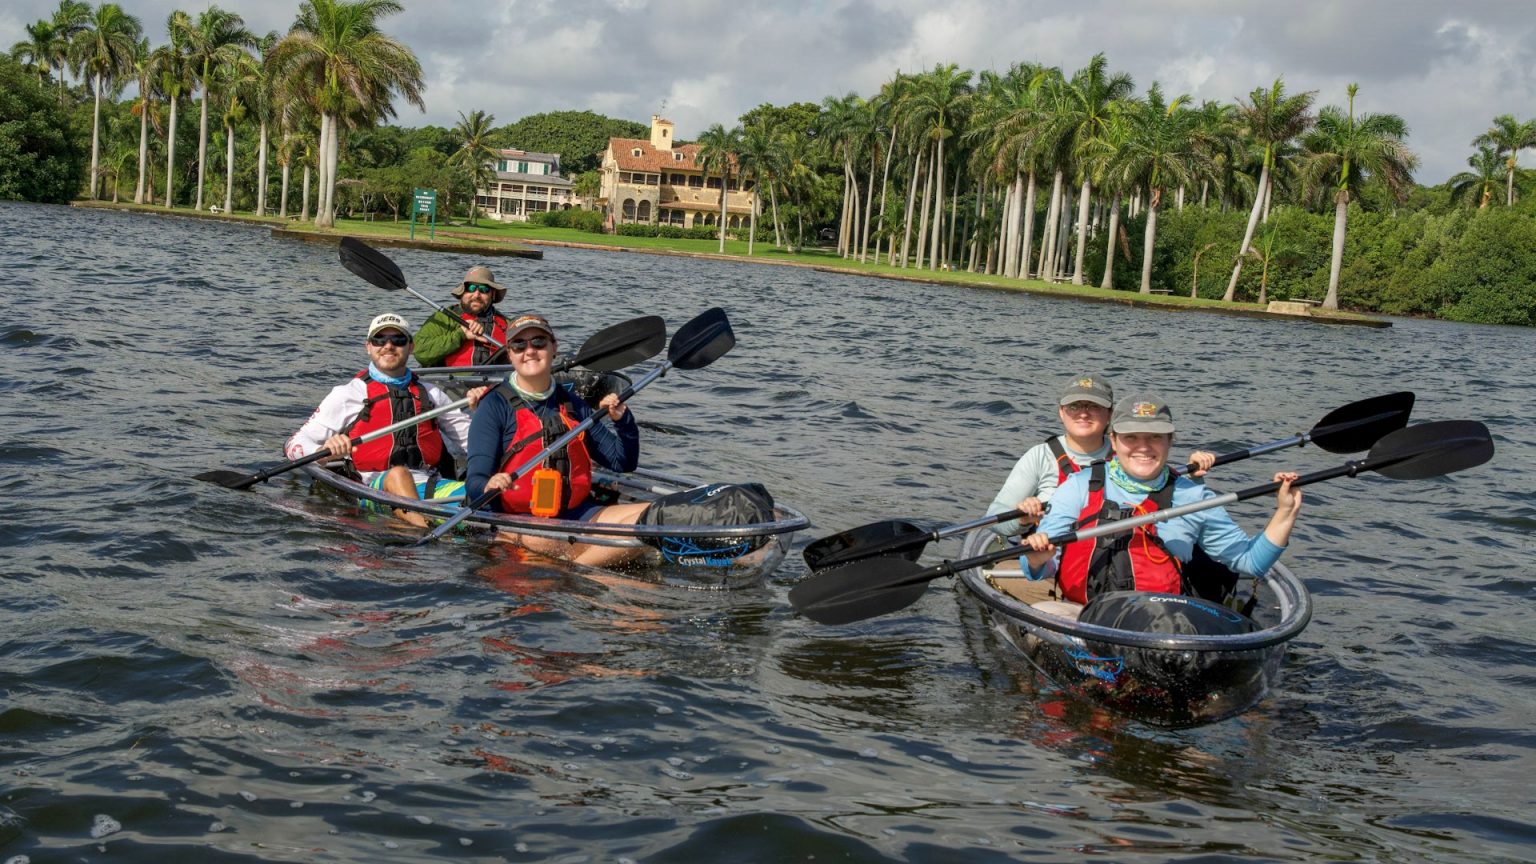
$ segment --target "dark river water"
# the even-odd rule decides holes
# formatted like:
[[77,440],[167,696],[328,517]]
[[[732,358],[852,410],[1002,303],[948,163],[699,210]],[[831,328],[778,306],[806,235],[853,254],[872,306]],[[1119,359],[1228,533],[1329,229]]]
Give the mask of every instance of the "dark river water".
[[[0,861],[935,861],[1076,860],[1475,861],[1536,859],[1536,568],[1533,564],[1536,331],[1402,320],[1383,330],[1172,313],[713,261],[552,249],[539,261],[493,259],[510,310],[543,311],[572,345],[604,325],[651,312],[677,326],[712,304],[730,312],[739,346],[711,368],[664,377],[634,400],[648,466],[704,479],[757,480],[814,520],[787,563],[760,588],[699,592],[520,559],[471,536],[402,552],[401,530],[286,478],[242,494],[189,479],[201,470],[266,468],[328,388],[361,367],[364,322],[386,309],[422,320],[419,300],[373,288],[340,268],[333,246],[274,240],[263,228],[0,203],[0,391],[4,404],[0,707]],[[1234,449],[1303,433],[1335,406],[1394,389],[1417,391],[1416,420],[1483,419],[1498,442],[1494,463],[1440,480],[1341,479],[1312,487],[1286,560],[1313,591],[1317,614],[1290,649],[1275,692],[1242,717],[1197,730],[1162,732],[1067,703],[1006,648],[979,605],[943,579],[909,610],[842,628],[821,627],[793,614],[785,595],[806,573],[797,548],[823,534],[891,516],[954,523],[980,516],[1016,458],[1054,426],[1053,390],[1084,368],[1168,394],[1181,421],[1179,448]],[[1316,471],[1346,458],[1303,448],[1228,466],[1211,481],[1219,489],[1252,486],[1283,466]],[[472,257],[392,250],[414,287],[445,300]],[[1263,526],[1268,502],[1232,508],[1251,531]],[[930,547],[927,561],[958,552],[958,539]]]

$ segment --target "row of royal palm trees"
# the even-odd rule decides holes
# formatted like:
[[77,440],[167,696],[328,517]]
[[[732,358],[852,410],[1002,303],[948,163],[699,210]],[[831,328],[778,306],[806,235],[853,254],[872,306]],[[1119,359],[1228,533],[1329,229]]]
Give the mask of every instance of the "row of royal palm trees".
[[300,217],[307,218],[311,165],[318,173],[316,225],[334,224],[336,176],[341,142],[348,131],[394,117],[393,98],[397,95],[423,109],[421,66],[409,48],[378,30],[379,19],[402,10],[397,0],[303,0],[289,33],[252,34],[239,15],[212,5],[194,16],[178,10],[167,19],[168,43],[152,48],[139,20],[112,2],[93,7],[77,0],[62,0],[53,16],[26,26],[28,38],[11,49],[14,58],[32,65],[41,77],[57,76],[62,99],[66,71],[91,83],[95,99],[88,196],[95,199],[103,169],[100,157],[101,98],[133,82],[138,90],[132,111],[140,120],[138,175],[134,201],[143,205],[154,195],[147,185],[152,126],[166,158],[164,201],[168,209],[175,199],[176,158],[175,145],[179,109],[195,97],[200,111],[194,207],[201,210],[205,203],[210,115],[218,114],[226,140],[224,210],[232,209],[237,124],[257,128],[256,214],[265,216],[271,138],[277,134],[276,161],[283,167],[279,215],[286,216],[290,170],[295,161],[304,167],[304,202]]
[[[1140,291],[1150,293],[1158,214],[1165,206],[1248,207],[1249,217],[1224,298],[1234,301],[1244,259],[1275,201],[1316,208],[1333,205],[1335,216],[1333,259],[1324,307],[1335,309],[1348,206],[1370,184],[1400,198],[1411,188],[1416,158],[1406,145],[1407,127],[1397,115],[1356,113],[1354,85],[1348,89],[1346,105],[1313,111],[1314,93],[1289,93],[1280,79],[1235,104],[1193,104],[1187,96],[1168,97],[1156,83],[1138,96],[1129,75],[1111,72],[1103,54],[1069,76],[1057,68],[1028,64],[978,75],[946,64],[922,74],[898,74],[869,99],[852,94],[824,99],[810,145],[841,172],[838,254],[903,267],[970,270],[1084,285],[1086,244],[1098,237],[1107,245],[1100,285],[1110,288],[1116,244],[1127,249],[1120,218],[1145,216]],[[714,126],[700,138],[704,156],[724,171],[734,166],[768,193],[778,236],[776,192],[798,195],[796,156],[798,130],[749,127],[733,131]],[[1036,224],[1044,191],[1043,225]]]

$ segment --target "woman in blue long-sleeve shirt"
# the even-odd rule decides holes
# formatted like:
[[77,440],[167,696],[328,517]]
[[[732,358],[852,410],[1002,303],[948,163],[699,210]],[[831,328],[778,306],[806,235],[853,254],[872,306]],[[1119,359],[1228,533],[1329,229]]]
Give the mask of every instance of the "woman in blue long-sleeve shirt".
[[[596,422],[559,452],[543,457],[539,468],[513,482],[511,472],[527,463],[550,443],[591,416],[592,409],[553,378],[551,366],[558,344],[546,319],[536,315],[522,315],[508,326],[508,357],[514,369],[505,386],[496,388],[481,401],[469,428],[466,491],[470,501],[495,490],[492,506],[502,511],[607,523],[631,524],[638,520],[648,504],[599,505],[588,498],[594,465],[621,472],[633,471],[639,461],[639,432],[632,415],[613,393],[598,403],[608,422]],[[598,566],[609,566],[637,553],[633,548],[576,544],[504,532],[500,538],[526,546],[535,551]],[[553,497],[552,510],[540,507]],[[549,488],[536,489],[541,484],[553,484],[553,494]]]

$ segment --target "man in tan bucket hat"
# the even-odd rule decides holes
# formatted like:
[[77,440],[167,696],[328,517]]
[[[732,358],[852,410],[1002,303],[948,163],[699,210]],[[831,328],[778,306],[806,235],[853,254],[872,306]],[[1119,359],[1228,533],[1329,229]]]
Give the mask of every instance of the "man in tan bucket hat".
[[507,320],[495,307],[505,296],[506,288],[495,281],[489,267],[478,265],[468,270],[460,284],[451,293],[460,301],[447,311],[457,319],[452,321],[440,313],[429,316],[415,335],[415,354],[421,366],[458,366],[481,365],[496,362],[501,354],[497,346],[505,344]]

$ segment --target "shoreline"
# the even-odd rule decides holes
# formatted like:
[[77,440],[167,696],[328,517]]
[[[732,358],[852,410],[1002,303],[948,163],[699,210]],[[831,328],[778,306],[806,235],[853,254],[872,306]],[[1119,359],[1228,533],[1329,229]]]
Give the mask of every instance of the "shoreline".
[[417,240],[372,232],[349,232],[345,228],[318,230],[288,218],[203,213],[184,208],[167,210],[158,205],[78,201],[69,206],[150,215],[219,221],[269,227],[274,238],[314,242],[349,236],[376,245],[471,254],[505,255],[541,260],[543,252],[522,245],[622,253],[645,254],[749,264],[794,267],[829,273],[931,285],[951,285],[974,289],[1021,293],[1082,302],[1146,307],[1164,311],[1195,312],[1241,317],[1332,325],[1390,328],[1393,322],[1359,313],[1325,313],[1304,307],[1299,311],[1272,311],[1247,302],[1209,306],[1171,295],[1151,295],[1031,280],[990,281],[985,275],[951,271],[944,276],[881,272],[814,261],[794,261],[670,248],[623,246],[591,242],[521,237],[504,239],[439,228],[438,232],[453,240]]

